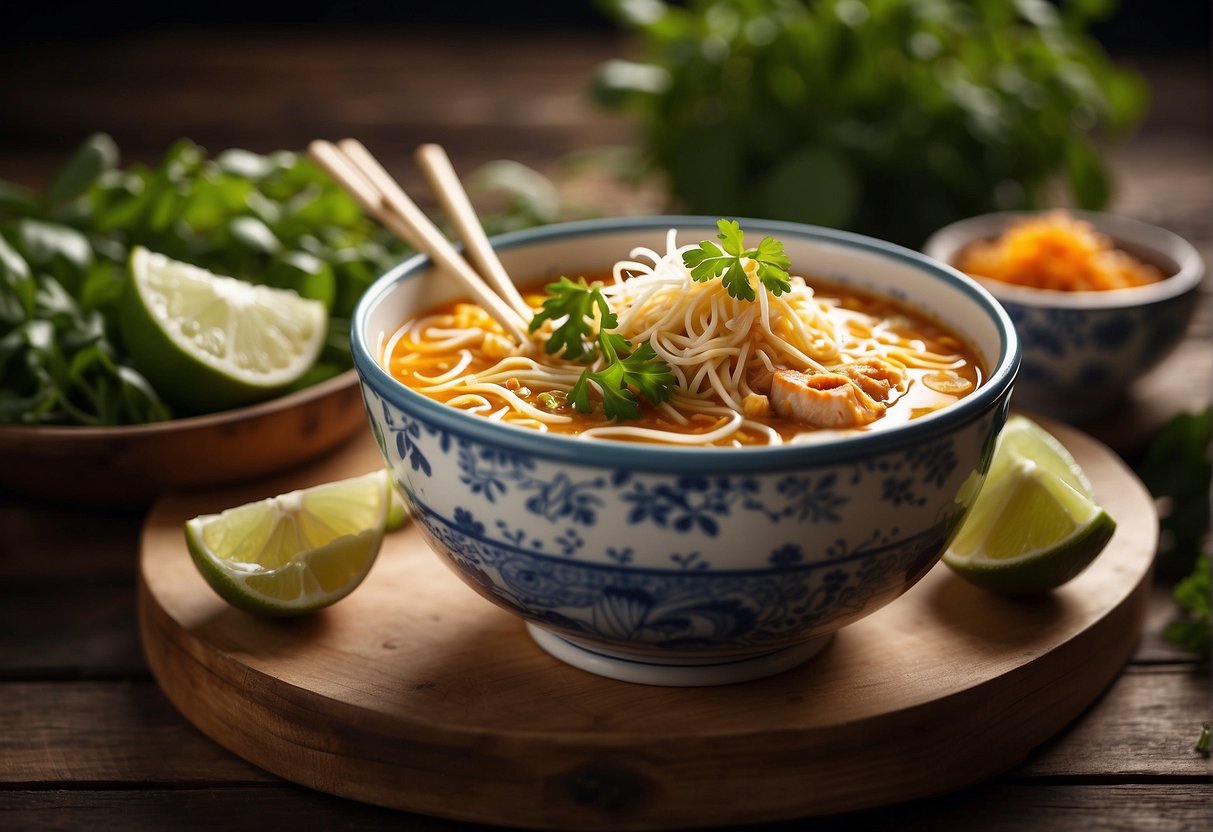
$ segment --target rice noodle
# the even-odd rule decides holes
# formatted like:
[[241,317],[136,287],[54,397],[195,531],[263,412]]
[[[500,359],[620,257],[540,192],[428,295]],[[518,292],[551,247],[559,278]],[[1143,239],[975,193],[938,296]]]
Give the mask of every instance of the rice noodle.
[[[675,230],[669,230],[665,253],[638,247],[613,266],[610,280],[599,287],[618,320],[615,330],[635,345],[647,342],[669,366],[676,383],[669,401],[653,406],[644,425],[612,422],[581,425],[576,435],[588,438],[629,439],[679,445],[777,444],[798,440],[742,412],[746,397],[765,394],[774,373],[785,368],[812,373],[831,372],[840,365],[877,357],[900,368],[925,372],[958,369],[970,363],[964,354],[933,351],[923,341],[898,334],[893,324],[844,305],[838,298],[819,298],[802,277],[790,277],[791,290],[777,296],[752,277],[755,301],[732,298],[721,280],[695,282],[681,260],[684,252],[696,246],[677,246]],[[544,431],[586,419],[570,409],[565,398],[588,365],[543,354],[542,340],[558,322],[545,322],[536,340],[495,361],[480,346],[501,328],[477,307],[459,303],[453,313],[427,314],[403,325],[387,341],[383,351],[384,365],[417,391],[483,417]],[[943,406],[944,398],[938,394],[915,411]],[[600,356],[587,367],[594,372],[606,366]],[[763,400],[749,413],[768,412]]]

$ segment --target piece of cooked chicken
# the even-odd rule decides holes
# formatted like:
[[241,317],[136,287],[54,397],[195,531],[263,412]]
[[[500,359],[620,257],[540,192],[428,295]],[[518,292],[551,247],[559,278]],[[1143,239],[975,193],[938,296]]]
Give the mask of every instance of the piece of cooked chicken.
[[891,391],[904,389],[905,373],[901,368],[880,359],[867,359],[837,368],[834,372],[808,373],[787,369],[776,371],[772,376],[770,395],[772,409],[777,415],[820,428],[837,428],[858,427],[870,423],[883,416]]
[[892,390],[904,391],[906,383],[907,376],[904,368],[877,357],[871,357],[838,367],[835,372],[843,375],[855,382],[869,396],[880,402],[887,402]]

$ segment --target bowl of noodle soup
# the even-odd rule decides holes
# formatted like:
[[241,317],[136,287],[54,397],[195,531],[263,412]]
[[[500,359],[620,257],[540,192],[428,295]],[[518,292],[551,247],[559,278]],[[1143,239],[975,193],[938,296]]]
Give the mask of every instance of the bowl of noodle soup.
[[[373,436],[426,541],[471,589],[521,618],[537,645],[564,662],[612,678],[659,685],[721,684],[768,676],[805,662],[827,645],[831,634],[901,596],[937,562],[983,481],[995,437],[1003,424],[1019,359],[1017,338],[1006,314],[978,284],[951,268],[899,246],[840,231],[773,221],[741,220],[748,246],[768,236],[781,242],[789,265],[787,288],[769,290],[757,257],[739,259],[753,298],[735,297],[722,280],[694,281],[684,263],[687,251],[718,236],[715,218],[663,216],[569,222],[495,237],[493,247],[536,314],[562,276],[599,290],[586,308],[599,331],[619,334],[594,357],[550,350],[564,317],[537,322],[532,343],[516,345],[422,255],[400,264],[369,288],[356,311],[351,340]],[[659,397],[649,389],[656,367],[668,385]]]

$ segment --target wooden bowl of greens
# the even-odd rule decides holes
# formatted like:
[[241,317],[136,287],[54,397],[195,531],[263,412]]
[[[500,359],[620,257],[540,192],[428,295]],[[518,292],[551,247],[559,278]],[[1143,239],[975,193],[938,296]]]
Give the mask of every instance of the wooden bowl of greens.
[[[189,140],[174,145],[157,167],[120,167],[113,141],[101,134],[86,141],[44,192],[36,192],[0,181],[0,460],[0,490],[88,504],[140,505],[169,490],[210,487],[268,474],[323,454],[365,427],[365,418],[349,356],[348,320],[361,291],[406,252],[319,169],[294,153],[255,154],[234,149],[211,159]],[[140,250],[176,268],[220,275],[243,292],[279,292],[264,307],[277,310],[285,297],[309,310],[306,356],[289,356],[290,371],[261,386],[224,384],[225,370],[210,374],[199,362],[159,360],[170,351],[147,337],[147,322],[131,324],[137,258]],[[174,300],[176,318],[206,325],[205,312],[183,308]],[[259,318],[244,329],[260,329]]]
[[259,404],[210,414],[139,425],[100,427],[28,427],[0,426],[0,490],[59,501],[102,506],[142,507],[166,492],[217,487],[263,476],[298,465],[338,447],[366,426],[366,417],[352,370],[307,389]]

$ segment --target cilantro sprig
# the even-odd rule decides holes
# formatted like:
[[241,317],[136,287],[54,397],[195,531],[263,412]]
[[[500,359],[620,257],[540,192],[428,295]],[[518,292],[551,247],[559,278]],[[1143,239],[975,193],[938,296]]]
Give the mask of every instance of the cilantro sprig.
[[708,240],[702,241],[697,248],[689,250],[683,254],[683,261],[695,281],[704,282],[719,278],[731,297],[752,302],[755,298],[755,292],[743,265],[743,258],[757,262],[756,274],[759,280],[773,295],[778,296],[790,290],[789,274],[790,260],[784,252],[783,244],[770,236],[764,237],[756,248],[748,249],[744,248],[744,234],[738,222],[721,219],[717,223],[721,245]]
[[612,420],[634,418],[640,414],[638,394],[654,404],[668,400],[675,382],[671,369],[647,341],[636,348],[623,334],[611,331],[619,324],[599,286],[589,286],[582,277],[575,281],[562,276],[559,280],[546,286],[547,297],[529,325],[529,332],[536,332],[547,320],[556,324],[545,345],[545,352],[572,360],[590,362],[601,355],[606,364],[599,370],[585,369],[569,392],[568,400],[574,408],[584,413],[592,413],[591,388],[596,386],[601,396],[604,416]]

